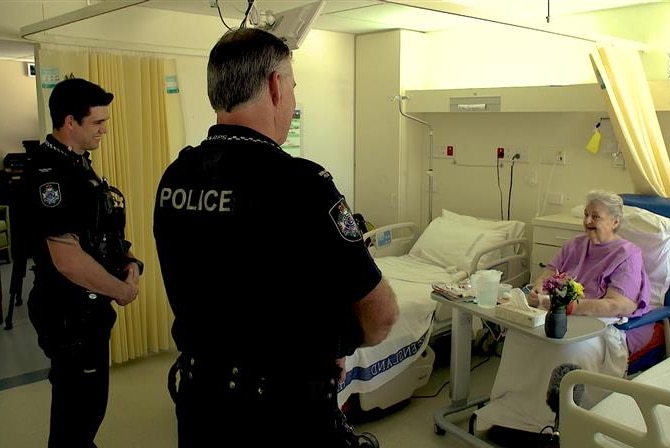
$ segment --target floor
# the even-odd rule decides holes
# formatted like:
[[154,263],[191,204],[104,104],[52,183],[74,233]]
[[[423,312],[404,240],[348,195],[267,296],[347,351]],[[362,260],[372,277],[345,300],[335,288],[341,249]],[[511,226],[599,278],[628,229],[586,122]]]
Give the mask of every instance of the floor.
[[[35,334],[28,320],[25,303],[32,279],[29,271],[24,282],[24,305],[15,309],[14,328],[9,331],[0,326],[0,429],[0,446],[15,448],[35,448],[47,446],[50,388],[46,377],[48,362],[37,346]],[[176,425],[173,406],[166,389],[166,374],[176,355],[172,352],[164,352],[139,360],[112,367],[109,405],[107,415],[95,441],[100,448],[154,448],[176,447]],[[465,448],[467,444],[449,434],[439,435],[435,433],[433,415],[437,409],[449,403],[449,375],[448,356],[443,353],[438,360],[428,383],[417,391],[409,403],[393,413],[372,421],[357,421],[354,425],[357,432],[370,432],[377,437],[382,448],[405,448],[414,446],[424,448]],[[499,360],[497,356],[486,357],[474,355],[472,362],[472,394],[487,395],[491,388]],[[0,265],[3,294],[3,308],[6,312],[11,265]],[[453,421],[467,429],[468,414],[454,416]],[[301,420],[297,414],[296,424]],[[443,345],[440,350],[449,349]]]

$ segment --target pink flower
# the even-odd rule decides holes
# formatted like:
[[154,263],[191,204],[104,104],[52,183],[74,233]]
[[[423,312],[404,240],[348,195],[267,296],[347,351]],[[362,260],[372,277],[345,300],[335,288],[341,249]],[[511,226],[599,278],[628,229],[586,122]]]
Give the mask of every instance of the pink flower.
[[573,301],[578,301],[579,297],[583,297],[583,286],[572,277],[567,274],[556,271],[556,274],[548,278],[543,281],[543,290],[547,292],[550,297],[551,305],[551,309],[564,309]]

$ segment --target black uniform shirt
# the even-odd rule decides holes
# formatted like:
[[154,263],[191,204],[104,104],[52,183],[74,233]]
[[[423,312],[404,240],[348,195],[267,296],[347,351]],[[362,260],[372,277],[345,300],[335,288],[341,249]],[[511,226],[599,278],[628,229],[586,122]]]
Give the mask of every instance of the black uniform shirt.
[[215,125],[210,129],[208,138],[197,148],[186,147],[167,169],[158,187],[154,213],[154,233],[167,294],[175,315],[173,335],[180,350],[225,358],[240,358],[266,364],[276,363],[278,369],[291,369],[286,361],[298,353],[303,366],[330,366],[338,352],[339,335],[352,332],[352,304],[367,295],[381,280],[381,274],[362,241],[362,236],[344,199],[323,167],[305,159],[291,157],[272,141],[256,131],[240,126]]
[[86,231],[94,225],[97,204],[96,189],[100,184],[100,180],[91,167],[88,152],[78,155],[56,140],[52,135],[48,135],[45,142],[41,144],[31,157],[28,181],[28,195],[33,241],[33,249],[37,280],[51,279],[59,284],[70,283],[57,272],[49,255],[45,239],[50,236],[58,236],[71,233],[78,236],[83,249],[89,251],[86,239]]

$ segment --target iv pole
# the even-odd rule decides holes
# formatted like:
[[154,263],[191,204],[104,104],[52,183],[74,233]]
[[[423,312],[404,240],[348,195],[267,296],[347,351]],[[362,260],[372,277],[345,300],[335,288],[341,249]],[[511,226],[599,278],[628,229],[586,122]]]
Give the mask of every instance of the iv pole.
[[428,177],[428,224],[432,223],[433,178],[433,131],[431,125],[427,122],[407,114],[403,111],[402,107],[403,101],[410,99],[405,95],[399,95],[394,98],[398,100],[399,110],[401,115],[409,119],[417,122],[427,127],[428,128],[429,142],[429,165],[427,173]]

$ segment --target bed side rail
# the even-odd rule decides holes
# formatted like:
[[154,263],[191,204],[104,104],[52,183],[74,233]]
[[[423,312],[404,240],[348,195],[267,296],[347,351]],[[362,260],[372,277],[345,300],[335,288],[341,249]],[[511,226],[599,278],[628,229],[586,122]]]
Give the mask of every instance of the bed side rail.
[[[530,278],[530,268],[528,242],[527,238],[520,238],[516,239],[511,239],[491,246],[475,254],[470,269],[470,274],[482,269],[493,269],[503,271],[501,282],[510,284],[515,287],[521,288],[529,282]],[[481,257],[491,252],[498,251],[508,246],[513,246],[514,255],[507,256],[490,261],[479,266]]]
[[[566,374],[560,384],[560,448],[591,448],[622,446],[653,448],[670,446],[670,438],[660,418],[664,413],[667,419],[668,412],[661,413],[661,406],[670,406],[670,390],[638,382],[583,370],[575,370]],[[635,401],[644,420],[647,430],[636,429],[623,422],[619,422],[590,410],[581,407],[573,400],[573,392],[575,384],[584,384],[627,395]]]
[[418,226],[412,222],[402,222],[379,227],[363,234],[364,239],[372,256],[374,257],[391,256],[398,256],[407,254],[418,238],[419,234]]

